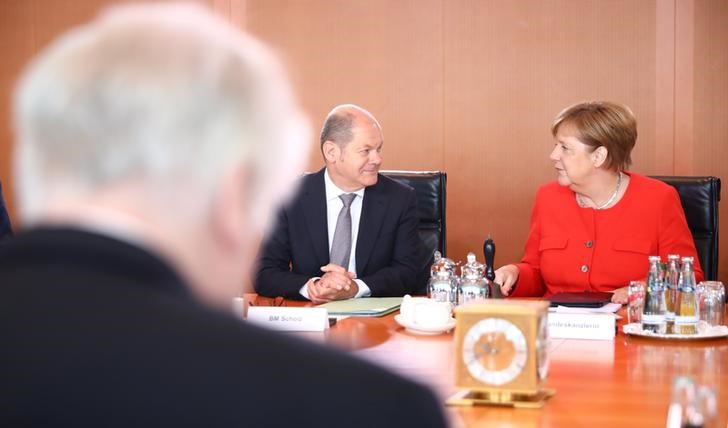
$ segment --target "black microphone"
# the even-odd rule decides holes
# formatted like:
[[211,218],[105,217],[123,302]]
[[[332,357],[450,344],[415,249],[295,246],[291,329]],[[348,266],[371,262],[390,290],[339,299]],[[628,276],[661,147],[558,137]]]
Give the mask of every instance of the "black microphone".
[[495,245],[492,239],[488,236],[484,243],[483,248],[484,255],[485,259],[485,277],[490,281],[494,281],[495,277],[494,269]]
[[496,250],[494,242],[489,234],[483,245],[483,250],[485,261],[485,276],[490,285],[490,296],[493,298],[501,298],[502,294],[500,289],[500,285],[494,282],[495,278],[494,265],[495,250]]

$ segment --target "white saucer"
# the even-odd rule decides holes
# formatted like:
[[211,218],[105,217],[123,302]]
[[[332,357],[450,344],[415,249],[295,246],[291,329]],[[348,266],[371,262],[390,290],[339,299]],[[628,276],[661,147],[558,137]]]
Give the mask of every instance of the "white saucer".
[[394,317],[396,322],[405,328],[409,333],[420,335],[438,335],[449,331],[454,328],[456,324],[456,320],[451,317],[449,321],[445,324],[440,326],[428,326],[413,324],[404,319],[400,313]]

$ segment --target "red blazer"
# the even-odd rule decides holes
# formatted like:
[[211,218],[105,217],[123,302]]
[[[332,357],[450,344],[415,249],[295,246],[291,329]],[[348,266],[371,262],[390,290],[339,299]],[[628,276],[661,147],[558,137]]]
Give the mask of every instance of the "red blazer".
[[574,192],[554,181],[541,187],[537,193],[532,213],[529,236],[525,248],[525,256],[518,265],[519,276],[513,296],[548,296],[557,292],[608,291],[627,286],[630,280],[646,278],[649,255],[660,255],[665,262],[669,253],[694,257],[697,282],[704,278],[676,189],[662,182],[630,172],[631,179],[623,198],[610,209],[600,210],[579,207],[575,199]]

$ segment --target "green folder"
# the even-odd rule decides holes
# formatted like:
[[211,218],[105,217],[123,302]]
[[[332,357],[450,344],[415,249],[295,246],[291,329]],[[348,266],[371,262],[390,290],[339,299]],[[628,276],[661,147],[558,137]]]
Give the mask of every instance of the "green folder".
[[377,317],[385,315],[395,311],[400,307],[403,297],[368,297],[366,298],[356,298],[330,302],[316,306],[328,309],[329,316],[352,316]]

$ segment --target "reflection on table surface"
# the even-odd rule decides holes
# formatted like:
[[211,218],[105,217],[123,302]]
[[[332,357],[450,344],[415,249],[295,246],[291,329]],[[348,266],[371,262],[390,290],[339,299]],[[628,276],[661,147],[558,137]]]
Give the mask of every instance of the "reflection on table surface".
[[[624,335],[620,330],[614,341],[598,341],[563,339],[552,339],[550,343],[550,365],[547,387],[556,389],[556,394],[542,409],[536,410],[499,407],[451,407],[447,409],[453,426],[557,427],[574,426],[664,427],[673,378],[679,375],[691,376],[697,383],[713,387],[717,393],[721,428],[728,422],[728,338],[700,341],[669,341]],[[453,373],[454,346],[452,333],[435,336],[412,335],[394,321],[394,313],[380,318],[348,318],[341,320],[326,333],[320,333],[312,338],[346,350],[360,357],[431,386],[443,400],[455,393]],[[246,300],[258,305],[272,304],[273,300],[254,295],[246,295]],[[285,306],[313,306],[306,302],[284,301]]]

